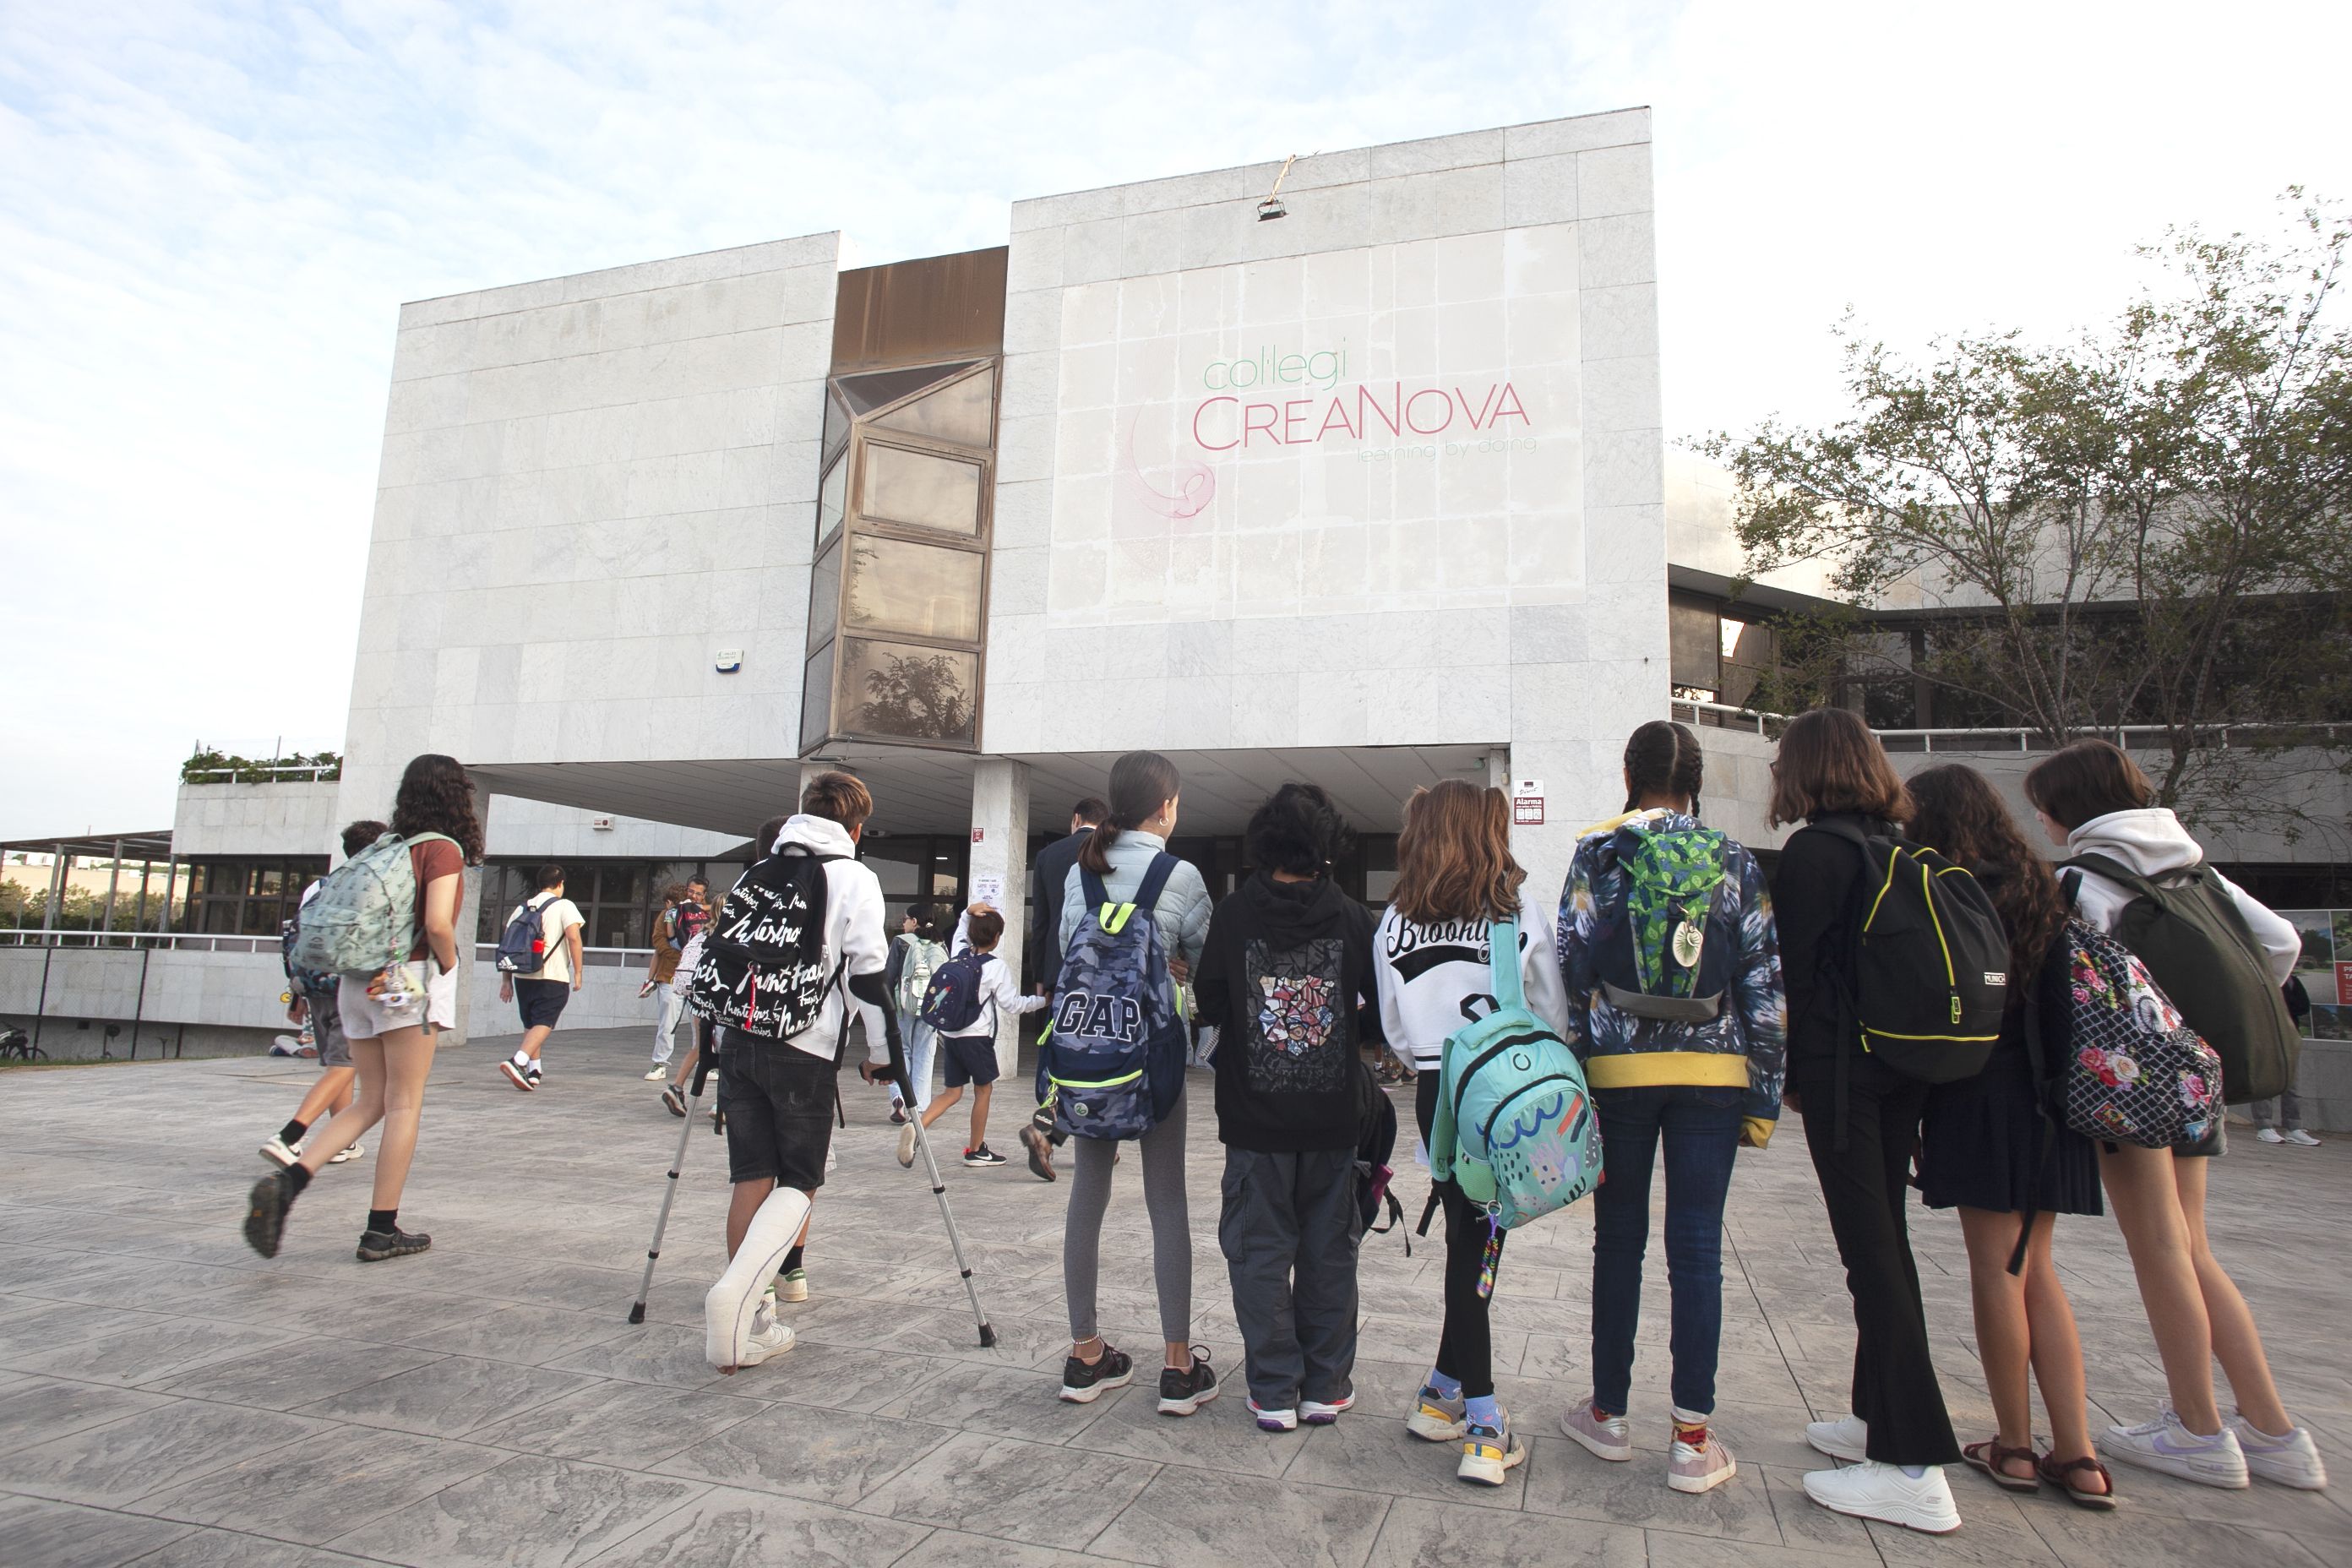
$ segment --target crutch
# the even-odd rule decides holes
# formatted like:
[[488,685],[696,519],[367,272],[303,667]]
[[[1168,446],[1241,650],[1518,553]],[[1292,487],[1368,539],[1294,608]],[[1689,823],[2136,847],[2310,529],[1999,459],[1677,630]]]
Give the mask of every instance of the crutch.
[[715,1050],[706,1047],[698,1051],[688,1111],[682,1122],[677,1146],[668,1170],[665,1194],[646,1257],[646,1263],[637,1295],[626,1320],[632,1325],[644,1323],[653,1274],[676,1195],[695,1118],[709,1077],[714,1068]]
[[946,1194],[945,1187],[919,1109],[917,1097],[896,1026],[892,1026],[887,1037],[891,1073],[900,1089],[919,1151],[950,1239],[959,1271],[977,1323],[979,1344],[983,1348],[993,1348],[997,1338],[977,1295],[973,1278]]

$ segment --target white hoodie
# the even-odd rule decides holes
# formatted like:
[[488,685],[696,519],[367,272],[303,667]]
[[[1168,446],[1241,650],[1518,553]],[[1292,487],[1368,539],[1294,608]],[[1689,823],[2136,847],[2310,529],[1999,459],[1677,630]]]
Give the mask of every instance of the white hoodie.
[[[2068,857],[2095,854],[2109,858],[2148,878],[2199,865],[2204,853],[2168,807],[2125,810],[2089,819],[2072,831],[2067,841]],[[2226,890],[2267,955],[2274,984],[2284,984],[2301,953],[2301,938],[2294,926],[2216,872],[2214,877]],[[2082,873],[2075,912],[2101,931],[2112,931],[2125,907],[2137,895],[2087,869]]]
[[870,1060],[880,1065],[889,1059],[882,1009],[846,994],[846,977],[882,973],[887,963],[887,944],[883,924],[884,901],[876,873],[855,858],[857,848],[845,828],[832,820],[803,815],[792,816],[771,848],[778,853],[792,846],[810,853],[840,857],[824,865],[827,879],[826,925],[823,962],[828,973],[842,965],[843,980],[828,990],[817,1021],[785,1042],[799,1049],[831,1060],[841,1042],[845,1004],[855,1007],[864,1025]]
[[[1492,991],[1488,924],[1484,919],[1427,925],[1404,919],[1392,904],[1381,921],[1374,938],[1375,976],[1385,1037],[1391,1051],[1423,1071],[1440,1068],[1446,1038],[1465,1026],[1463,1001]],[[1541,906],[1523,906],[1518,916],[1522,989],[1527,1005],[1538,1018],[1565,1037],[1569,1032],[1566,990],[1558,962],[1554,918]]]

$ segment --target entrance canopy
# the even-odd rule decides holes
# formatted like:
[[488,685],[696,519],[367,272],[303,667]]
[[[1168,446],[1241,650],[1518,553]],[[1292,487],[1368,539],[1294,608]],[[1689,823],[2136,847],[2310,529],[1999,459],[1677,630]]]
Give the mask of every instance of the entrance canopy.
[[[495,793],[730,834],[748,835],[765,818],[792,809],[806,767],[838,766],[865,779],[877,800],[874,827],[887,833],[961,833],[971,824],[974,757],[902,747],[844,744],[807,759],[468,765],[478,783]],[[1402,804],[1413,789],[1449,777],[1483,780],[1494,745],[1442,746],[1271,749],[1168,752],[1183,775],[1180,831],[1189,835],[1239,835],[1257,804],[1283,783],[1296,779],[1323,785],[1360,832],[1394,832]],[[1059,832],[1074,802],[1089,795],[1108,796],[1108,774],[1117,752],[1014,756],[1032,768],[1029,818],[1033,830]]]

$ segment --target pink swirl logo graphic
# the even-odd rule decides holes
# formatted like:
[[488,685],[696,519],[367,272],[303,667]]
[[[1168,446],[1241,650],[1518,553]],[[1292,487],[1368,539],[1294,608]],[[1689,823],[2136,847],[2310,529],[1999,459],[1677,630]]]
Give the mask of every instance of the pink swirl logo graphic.
[[1136,455],[1137,428],[1140,415],[1139,411],[1129,413],[1119,452],[1125,476],[1132,479],[1138,500],[1150,510],[1172,520],[1191,519],[1209,508],[1217,491],[1216,475],[1210,468],[1194,460],[1177,458],[1158,467],[1174,475],[1177,488],[1172,491],[1163,490],[1147,476]]

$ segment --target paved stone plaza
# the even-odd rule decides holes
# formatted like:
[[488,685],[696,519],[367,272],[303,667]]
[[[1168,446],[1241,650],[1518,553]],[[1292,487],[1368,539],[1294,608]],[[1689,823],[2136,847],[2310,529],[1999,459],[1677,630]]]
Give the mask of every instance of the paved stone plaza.
[[[1227,1395],[1191,1420],[1160,1419],[1142,1385],[1080,1408],[1053,1398],[1065,1342],[1058,1247],[1066,1184],[1039,1184],[1020,1165],[948,1177],[1001,1343],[979,1350],[929,1193],[895,1163],[878,1093],[845,1079],[849,1121],[809,1254],[814,1299],[790,1312],[802,1342],[772,1364],[722,1379],[701,1361],[699,1297],[721,1262],[724,1146],[698,1130],[646,1327],[625,1323],[677,1124],[656,1105],[631,1033],[557,1038],[545,1089],[527,1099],[495,1075],[496,1041],[444,1054],[402,1218],[436,1237],[425,1257],[369,1267],[352,1260],[373,1160],[327,1170],[295,1211],[281,1257],[265,1264],[237,1234],[257,1145],[292,1109],[312,1069],[280,1059],[142,1064],[0,1073],[0,1563],[35,1565],[710,1563],[1011,1568],[1103,1560],[1154,1564],[1689,1564],[2120,1563],[2310,1568],[2352,1561],[2347,1493],[2221,1492],[2122,1469],[2123,1511],[2105,1517],[1954,1474],[1964,1529],[1940,1541],[1826,1514],[1801,1496],[1802,1421],[1843,1410],[1851,1342],[1841,1277],[1795,1124],[1769,1153],[1743,1153],[1730,1212],[1719,1429],[1741,1460],[1735,1481],[1699,1499],[1664,1487],[1665,1279],[1654,1245],[1636,1394],[1637,1463],[1605,1467],[1555,1436],[1558,1409],[1585,1388],[1589,1215],[1578,1210],[1513,1241],[1495,1309],[1502,1390],[1534,1452],[1499,1491],[1455,1483],[1453,1449],[1410,1439],[1399,1415],[1435,1341],[1437,1257],[1394,1236],[1366,1239],[1359,1409],[1330,1429],[1267,1437],[1249,1423],[1213,1224],[1219,1157],[1198,1076],[1192,1152],[1197,1332],[1227,1376]],[[2217,1175],[2212,1228],[2264,1325],[2284,1393],[2352,1489],[2351,1139],[2318,1150],[2267,1149],[2245,1135]],[[2074,1220],[2059,1237],[2105,1416],[2140,1418],[2163,1388],[2112,1223]],[[1992,1430],[1974,1364],[1958,1226],[1921,1212],[1917,1229],[1942,1373],[1965,1439]],[[1151,1364],[1156,1333],[1140,1194],[1126,1171],[1106,1239],[1105,1331]],[[999,1106],[993,1142],[1013,1149],[1018,1090]],[[1426,1178],[1409,1172],[1402,1194],[1416,1217]]]

